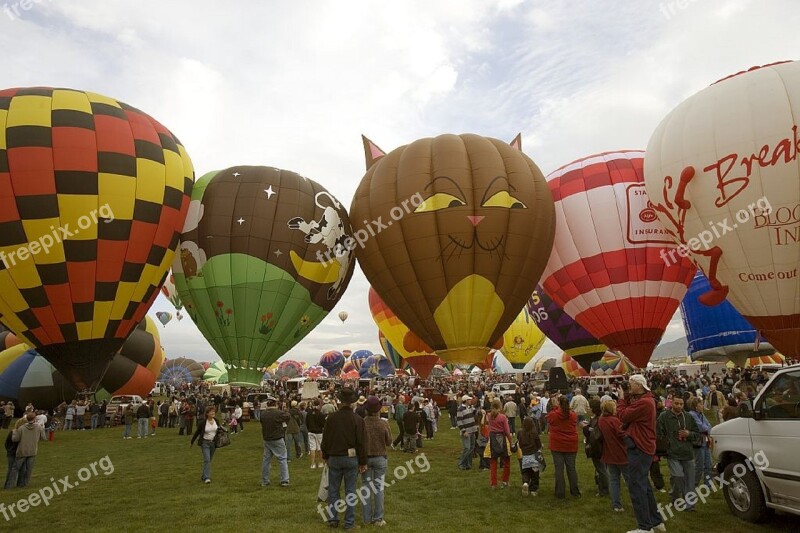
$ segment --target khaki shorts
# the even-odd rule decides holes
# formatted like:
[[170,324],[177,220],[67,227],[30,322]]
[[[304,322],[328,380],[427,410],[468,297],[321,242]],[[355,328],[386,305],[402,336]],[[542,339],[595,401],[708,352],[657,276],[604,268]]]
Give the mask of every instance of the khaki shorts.
[[309,433],[309,450],[312,452],[321,451],[321,446],[323,434],[319,434]]

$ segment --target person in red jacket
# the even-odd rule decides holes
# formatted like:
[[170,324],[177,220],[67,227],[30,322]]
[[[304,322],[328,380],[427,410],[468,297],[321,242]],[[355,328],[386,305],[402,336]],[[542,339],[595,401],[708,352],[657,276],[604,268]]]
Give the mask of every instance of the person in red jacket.
[[602,415],[598,422],[598,427],[603,437],[603,449],[601,461],[606,467],[609,478],[609,488],[613,510],[619,512],[624,510],[621,501],[621,490],[620,477],[624,478],[627,487],[629,484],[627,462],[627,449],[623,439],[622,423],[616,415],[616,403],[612,400],[608,400],[602,403]]
[[511,438],[510,426],[507,417],[502,411],[503,406],[500,398],[495,398],[492,402],[491,407],[491,411],[488,417],[488,422],[491,446],[490,473],[490,488],[495,489],[497,485],[497,476],[498,458],[503,458],[502,488],[507,488],[509,483],[510,473],[510,461],[508,449]]
[[628,475],[628,488],[639,529],[629,532],[667,531],[659,513],[653,491],[648,479],[649,472],[656,449],[656,407],[654,398],[643,375],[636,374],[629,378],[629,392],[627,398],[623,386],[617,389],[618,400],[617,409],[624,432],[624,439],[627,449]]
[[566,465],[567,477],[569,481],[571,496],[580,497],[581,493],[578,486],[578,480],[576,468],[576,458],[578,447],[577,416],[575,412],[570,410],[569,402],[564,395],[558,397],[558,405],[548,413],[546,417],[550,430],[549,444],[555,468],[555,496],[561,499],[565,498],[564,470]]

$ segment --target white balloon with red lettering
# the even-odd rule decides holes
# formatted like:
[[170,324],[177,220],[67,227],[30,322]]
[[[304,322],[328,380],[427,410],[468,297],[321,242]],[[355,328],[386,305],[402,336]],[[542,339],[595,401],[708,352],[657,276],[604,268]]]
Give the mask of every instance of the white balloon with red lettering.
[[780,351],[788,356],[800,356],[800,284],[797,277],[800,260],[800,132],[800,62],[782,62],[751,69],[716,82],[680,104],[659,125],[650,139],[645,162],[645,177],[648,194],[660,219],[679,245],[679,250],[665,260],[676,260],[686,253],[702,268],[711,285],[711,291],[701,298],[704,303],[715,305],[727,297],[740,313]]

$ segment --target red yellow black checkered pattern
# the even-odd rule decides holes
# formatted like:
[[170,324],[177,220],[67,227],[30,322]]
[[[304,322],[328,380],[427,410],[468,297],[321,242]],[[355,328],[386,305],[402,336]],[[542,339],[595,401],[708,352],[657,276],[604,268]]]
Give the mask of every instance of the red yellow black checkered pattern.
[[[161,124],[135,108],[102,95],[68,89],[26,88],[0,90],[0,249],[6,259],[0,262],[0,316],[5,324],[59,367],[68,364],[80,367],[89,364],[82,353],[95,357],[110,357],[147,313],[169,268],[185,218],[194,177],[192,162],[179,140]],[[44,235],[64,237],[49,250],[20,259],[19,248],[41,240]],[[98,221],[87,226],[86,219],[93,211]],[[86,370],[64,373],[72,379]],[[67,228],[72,237],[57,228]]]

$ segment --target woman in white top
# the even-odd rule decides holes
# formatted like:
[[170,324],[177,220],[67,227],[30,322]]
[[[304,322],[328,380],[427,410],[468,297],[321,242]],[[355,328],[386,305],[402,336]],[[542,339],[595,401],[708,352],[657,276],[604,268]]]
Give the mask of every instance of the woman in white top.
[[212,405],[205,409],[205,418],[197,423],[197,429],[192,438],[190,445],[193,445],[196,439],[200,438],[200,446],[204,461],[201,480],[208,485],[211,482],[210,477],[210,468],[214,453],[216,448],[214,440],[220,425],[215,417],[216,413],[216,408]]

